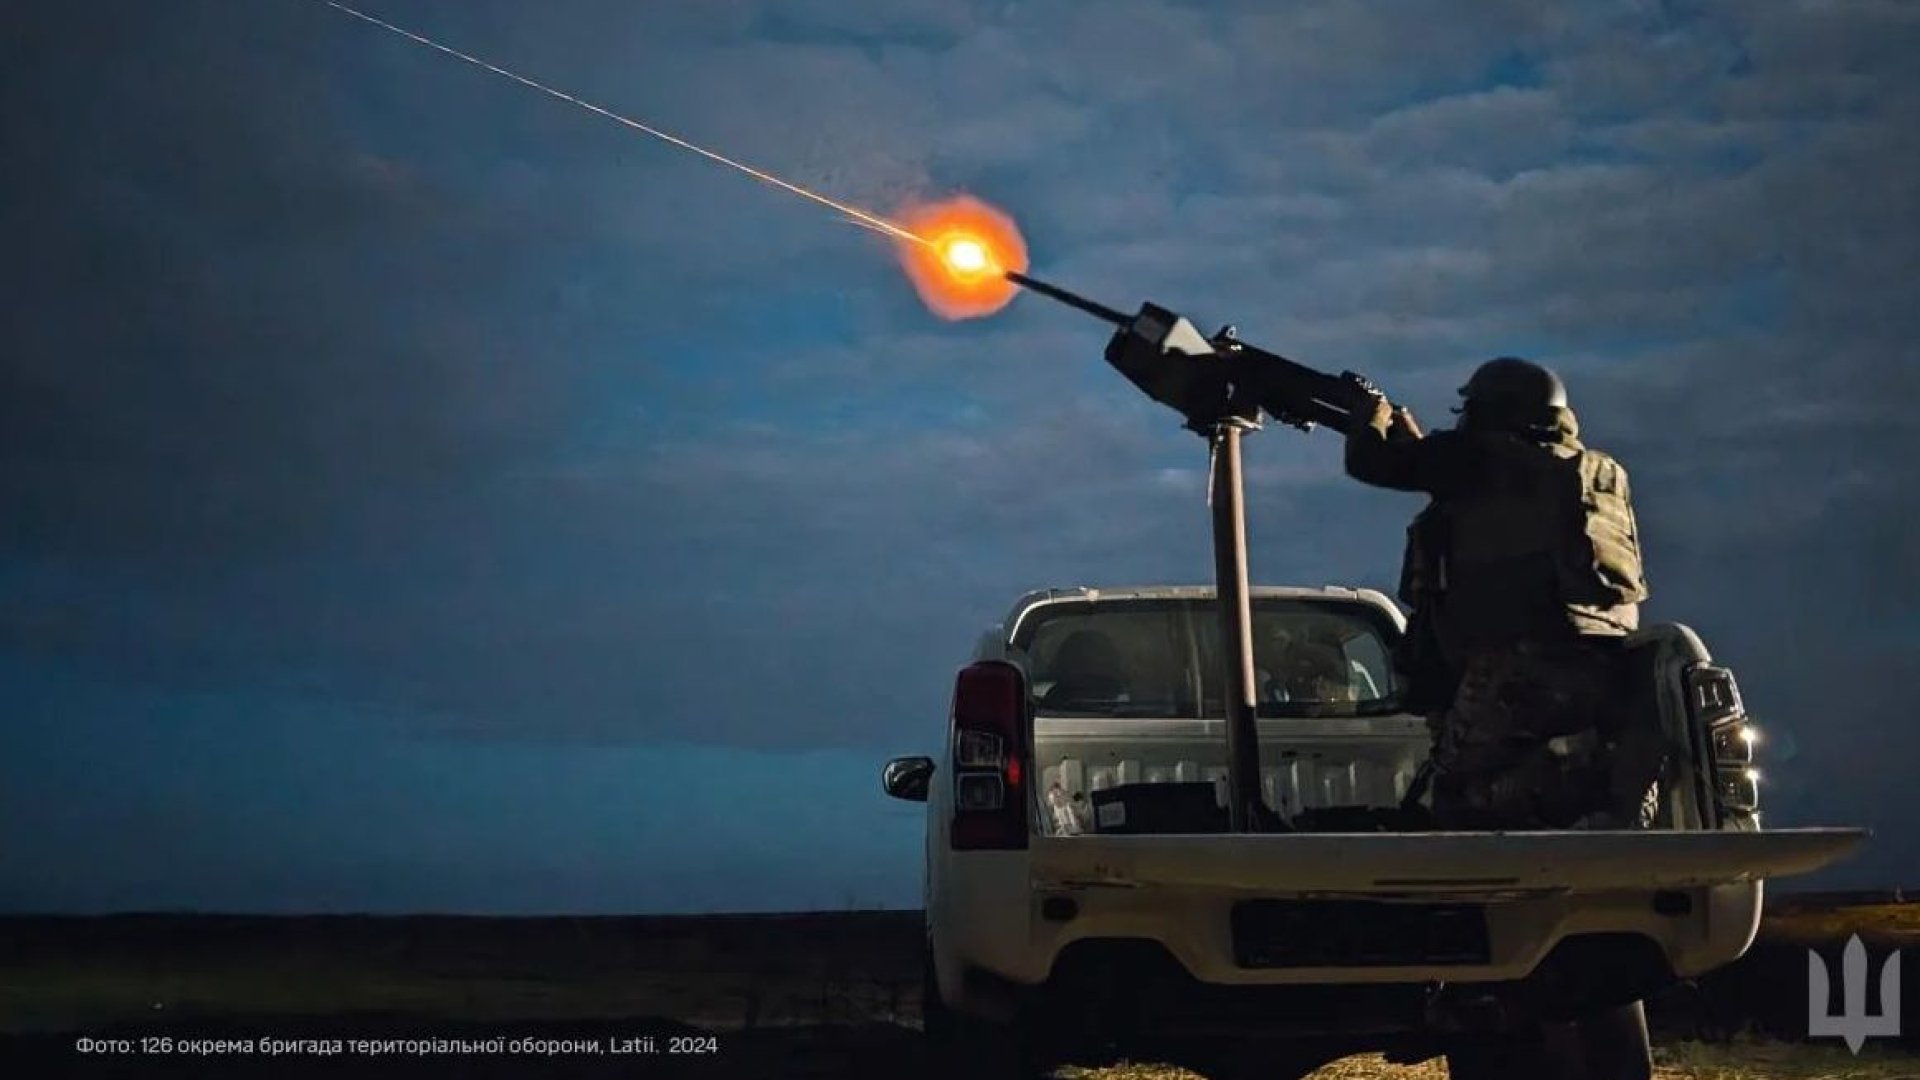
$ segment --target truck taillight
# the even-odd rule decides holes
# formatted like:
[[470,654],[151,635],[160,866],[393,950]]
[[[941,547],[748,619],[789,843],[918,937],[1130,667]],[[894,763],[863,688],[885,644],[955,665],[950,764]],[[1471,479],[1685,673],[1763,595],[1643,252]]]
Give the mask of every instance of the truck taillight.
[[951,841],[954,850],[1018,850],[1027,848],[1029,830],[1023,753],[1029,728],[1030,708],[1025,677],[1017,667],[1004,661],[981,661],[962,669],[956,681],[952,713],[954,778]]
[[1702,663],[1691,666],[1686,674],[1689,707],[1697,727],[1703,730],[1700,742],[1708,757],[1710,791],[1707,796],[1720,807],[1721,815],[1754,815],[1759,807],[1760,774],[1754,766],[1754,747],[1760,736],[1746,713],[1734,675],[1728,668]]

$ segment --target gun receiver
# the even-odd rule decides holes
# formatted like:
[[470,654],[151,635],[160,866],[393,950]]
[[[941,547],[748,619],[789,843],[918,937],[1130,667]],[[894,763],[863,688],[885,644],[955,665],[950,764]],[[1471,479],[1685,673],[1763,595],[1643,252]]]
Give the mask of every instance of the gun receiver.
[[1188,425],[1200,431],[1228,416],[1254,422],[1261,410],[1276,420],[1308,432],[1317,424],[1344,433],[1369,418],[1375,402],[1384,396],[1370,380],[1348,370],[1334,376],[1240,341],[1231,325],[1207,339],[1186,319],[1150,303],[1123,325],[1107,347],[1106,360],[1144,392],[1188,417]]
[[1232,379],[1249,388],[1254,401],[1275,420],[1309,432],[1317,423],[1344,434],[1369,420],[1375,401],[1385,396],[1367,377],[1346,370],[1334,376],[1239,341],[1229,325],[1212,339],[1215,350],[1227,359]]

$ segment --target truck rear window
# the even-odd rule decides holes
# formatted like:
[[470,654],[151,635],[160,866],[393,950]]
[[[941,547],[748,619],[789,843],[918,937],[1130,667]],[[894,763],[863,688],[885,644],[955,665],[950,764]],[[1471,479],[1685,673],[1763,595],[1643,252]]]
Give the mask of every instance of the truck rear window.
[[[1020,621],[1012,644],[1027,654],[1037,714],[1057,716],[1124,716],[1174,718],[1224,717],[1226,673],[1217,605],[1210,598],[1079,601],[1042,605]],[[1378,716],[1398,711],[1397,693],[1389,659],[1395,628],[1371,605],[1344,601],[1257,597],[1252,604],[1257,711],[1263,717]]]

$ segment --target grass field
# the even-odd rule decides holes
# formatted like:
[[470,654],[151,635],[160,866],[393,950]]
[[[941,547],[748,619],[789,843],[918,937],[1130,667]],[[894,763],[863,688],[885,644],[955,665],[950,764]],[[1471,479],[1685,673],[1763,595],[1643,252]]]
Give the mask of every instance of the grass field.
[[[107,1075],[248,1076],[362,1075],[567,1076],[908,1076],[920,1074],[918,912],[870,912],[813,915],[612,919],[114,917],[102,919],[0,919],[0,1051],[33,1067],[0,1075]],[[1806,948],[1837,954],[1837,942],[1856,932],[1877,951],[1920,942],[1920,904],[1797,902],[1774,902],[1762,939],[1742,962],[1652,1004],[1662,1078],[1700,1080],[1920,1079],[1912,1025],[1902,1046],[1873,1045],[1856,1058],[1837,1044],[1804,1045]],[[302,1057],[160,1060],[149,1054],[78,1055],[76,1037],[154,1038],[542,1038],[616,1040],[716,1032],[720,1053],[636,1062],[597,1057],[308,1060]],[[1438,1080],[1446,1074],[1439,1062],[1397,1067],[1374,1057],[1354,1057],[1320,1069],[1314,1080]],[[1078,1080],[1168,1080],[1191,1075],[1169,1067],[1140,1064],[1060,1072]]]
[[[1857,1058],[1842,1048],[1811,1047],[1781,1043],[1745,1041],[1716,1046],[1692,1043],[1660,1048],[1656,1053],[1659,1080],[1913,1080],[1920,1075],[1920,1058],[1865,1052]],[[1308,1080],[1446,1080],[1445,1066],[1437,1060],[1414,1066],[1394,1066],[1372,1054],[1344,1059],[1316,1071]],[[1142,1066],[1093,1070],[1061,1070],[1061,1080],[1186,1080],[1193,1075],[1176,1069]]]

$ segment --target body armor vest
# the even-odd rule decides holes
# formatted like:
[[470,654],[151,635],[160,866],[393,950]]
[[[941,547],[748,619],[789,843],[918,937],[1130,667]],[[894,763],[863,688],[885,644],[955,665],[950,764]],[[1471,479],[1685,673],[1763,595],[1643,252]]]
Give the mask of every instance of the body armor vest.
[[1433,616],[1436,633],[1451,647],[1445,651],[1572,634],[1623,634],[1638,627],[1638,604],[1648,596],[1626,470],[1609,455],[1568,442],[1543,444],[1511,436],[1495,436],[1481,484],[1470,492],[1432,501],[1410,527],[1400,590],[1401,599]]

